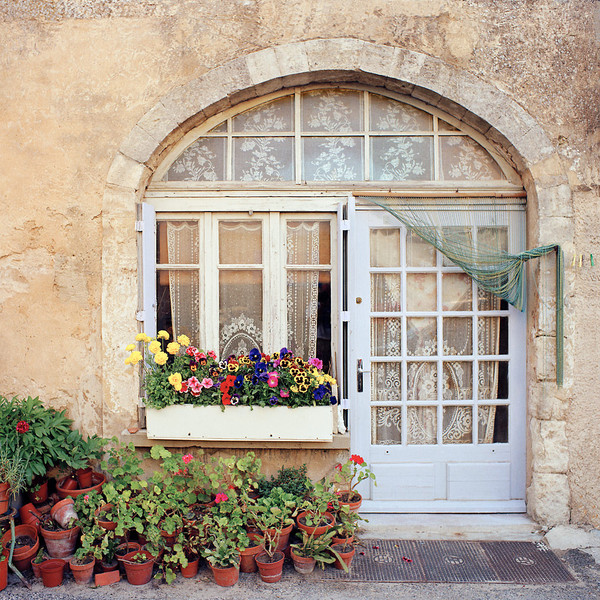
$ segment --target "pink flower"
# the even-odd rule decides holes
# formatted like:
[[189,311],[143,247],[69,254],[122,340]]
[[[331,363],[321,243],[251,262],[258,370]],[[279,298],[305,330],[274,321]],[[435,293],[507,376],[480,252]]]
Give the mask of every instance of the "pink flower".
[[289,390],[285,389],[281,389],[279,393],[280,397],[283,398],[289,398],[290,392],[289,394]]
[[278,384],[278,378],[279,376],[277,372],[271,372],[269,373],[268,374],[268,380],[267,382],[268,386],[272,388],[277,386]]
[[193,357],[198,351],[198,349],[196,347],[192,346],[188,346],[188,347],[186,350],[186,354],[187,354],[191,357]]
[[216,353],[213,351],[209,351],[207,354],[209,357],[215,360],[216,360]]
[[188,391],[188,384],[187,380],[182,382],[182,386],[180,390],[179,389],[180,393],[187,393]]
[[193,455],[189,453],[185,455],[183,455],[182,460],[185,464],[187,464],[191,461],[193,460]]
[[85,497],[83,498],[84,502],[88,502],[89,498],[89,494],[88,496],[87,494],[83,496]]
[[213,387],[214,382],[213,381],[211,378],[204,378],[200,384],[200,386],[205,388],[209,388]]
[[195,376],[191,376],[187,381],[189,389],[190,390],[192,394],[198,396],[201,391],[202,387],[200,381]]
[[320,370],[323,368],[323,361],[317,358],[311,358],[307,361],[310,365],[315,367]]
[[228,496],[226,494],[222,493],[218,493],[215,498],[215,503],[219,504],[217,503],[223,502],[228,500]]

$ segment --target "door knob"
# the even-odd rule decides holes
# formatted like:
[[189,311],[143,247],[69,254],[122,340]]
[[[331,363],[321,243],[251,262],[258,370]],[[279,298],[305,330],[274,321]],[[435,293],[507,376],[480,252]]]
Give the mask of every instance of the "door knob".
[[363,369],[363,359],[357,359],[357,392],[363,392],[363,374],[372,372],[370,370]]

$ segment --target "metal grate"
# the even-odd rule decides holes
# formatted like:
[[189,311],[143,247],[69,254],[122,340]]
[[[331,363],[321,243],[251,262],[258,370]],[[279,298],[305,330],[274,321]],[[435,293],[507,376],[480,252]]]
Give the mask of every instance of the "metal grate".
[[452,583],[491,582],[539,584],[576,581],[551,550],[542,543],[520,542],[415,541],[411,540],[363,540],[357,548],[349,573],[334,569],[326,569],[321,576],[326,579],[339,579],[347,581],[407,582],[447,582]]

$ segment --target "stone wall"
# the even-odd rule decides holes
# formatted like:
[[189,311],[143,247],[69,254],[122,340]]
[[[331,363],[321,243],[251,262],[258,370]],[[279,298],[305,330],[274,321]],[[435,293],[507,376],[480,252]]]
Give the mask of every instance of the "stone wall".
[[135,418],[135,383],[122,363],[122,343],[135,327],[137,254],[133,235],[134,207],[163,151],[193,124],[234,102],[287,85],[346,78],[400,89],[460,117],[495,141],[520,169],[528,194],[529,245],[559,241],[565,245],[567,270],[565,387],[558,392],[553,382],[553,328],[550,291],[530,285],[528,379],[530,471],[529,510],[540,522],[599,521],[600,483],[597,475],[600,404],[598,397],[598,328],[594,322],[600,267],[570,267],[573,253],[600,256],[598,185],[599,110],[598,61],[600,6],[592,0],[440,0],[428,2],[379,0],[353,11],[347,2],[225,0],[221,1],[66,0],[52,3],[18,0],[0,5],[0,37],[2,41],[0,153],[3,169],[4,232],[0,240],[0,328],[4,333],[0,394],[40,395],[45,402],[65,409],[86,432],[118,433]]

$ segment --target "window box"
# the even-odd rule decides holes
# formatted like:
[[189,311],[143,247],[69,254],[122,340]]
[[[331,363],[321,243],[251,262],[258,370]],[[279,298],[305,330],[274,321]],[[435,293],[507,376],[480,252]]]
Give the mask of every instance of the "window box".
[[296,408],[276,407],[225,406],[224,412],[220,406],[198,406],[186,404],[169,406],[162,409],[146,408],[147,437],[151,439],[189,440],[258,441],[332,441],[333,416],[331,406],[301,407]]

